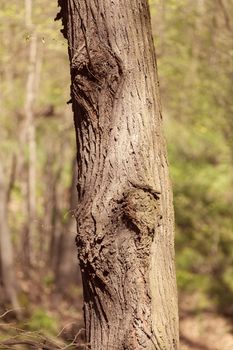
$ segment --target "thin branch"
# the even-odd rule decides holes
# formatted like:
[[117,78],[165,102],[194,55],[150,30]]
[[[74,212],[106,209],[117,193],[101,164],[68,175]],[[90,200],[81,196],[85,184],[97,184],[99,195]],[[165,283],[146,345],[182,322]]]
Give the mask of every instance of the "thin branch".
[[0,319],[3,318],[8,314],[12,312],[17,312],[15,311],[23,309],[21,308],[12,308],[14,309],[10,309],[5,312],[4,313],[0,315]]
[[36,348],[40,347],[43,350],[55,350],[59,349],[52,346],[46,344],[34,342],[35,341],[25,340],[7,340],[0,342],[1,347],[2,346],[7,346],[24,345],[28,345],[36,349]]

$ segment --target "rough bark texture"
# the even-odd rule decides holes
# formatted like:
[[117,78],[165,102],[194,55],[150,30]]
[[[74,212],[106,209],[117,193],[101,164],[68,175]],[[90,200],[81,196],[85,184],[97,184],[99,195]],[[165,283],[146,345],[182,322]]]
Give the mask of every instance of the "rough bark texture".
[[178,349],[178,326],[176,284],[174,265],[173,218],[172,196],[170,186],[165,145],[161,129],[161,118],[156,70],[156,63],[152,38],[148,5],[146,0],[89,0],[85,1],[71,0],[61,2],[62,10],[57,19],[62,17],[64,28],[63,33],[68,40],[71,71],[71,93],[77,139],[78,183],[79,205],[76,213],[78,230],[77,244],[84,289],[84,309],[87,341],[92,350]]

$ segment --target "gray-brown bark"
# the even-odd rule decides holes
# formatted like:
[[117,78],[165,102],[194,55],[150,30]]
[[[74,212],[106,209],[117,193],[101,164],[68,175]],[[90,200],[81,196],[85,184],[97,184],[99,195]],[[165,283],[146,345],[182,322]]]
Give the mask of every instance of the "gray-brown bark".
[[27,134],[28,152],[29,161],[28,162],[28,172],[27,195],[28,222],[28,226],[24,241],[26,263],[30,264],[34,261],[35,264],[35,257],[33,257],[33,241],[35,240],[36,200],[36,131],[34,117],[34,110],[33,110],[36,92],[36,79],[37,57],[37,35],[32,22],[32,0],[25,0],[25,23],[27,28],[31,33],[29,48],[29,60],[25,102],[25,121]]
[[78,231],[77,240],[78,254],[82,273],[84,292],[84,308],[87,340],[92,350],[178,349],[177,297],[174,265],[173,218],[172,197],[169,179],[165,145],[161,129],[161,118],[155,60],[148,5],[146,0],[100,0],[96,1],[60,0],[61,10],[64,27],[63,33],[68,40],[71,71],[71,90],[77,141],[78,181],[79,204],[76,215]]
[[13,308],[16,315],[20,317],[20,309],[18,300],[17,295],[16,280],[14,262],[13,249],[10,232],[8,224],[7,206],[8,202],[9,192],[10,191],[9,186],[7,187],[6,182],[4,178],[4,170],[2,165],[0,161],[0,269],[0,275],[2,279],[6,298],[11,304]]

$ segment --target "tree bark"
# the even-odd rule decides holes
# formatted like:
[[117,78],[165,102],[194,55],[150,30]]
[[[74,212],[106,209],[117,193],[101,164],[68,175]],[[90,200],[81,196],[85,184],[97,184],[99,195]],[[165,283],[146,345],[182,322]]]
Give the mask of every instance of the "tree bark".
[[71,72],[71,92],[77,141],[78,183],[79,206],[76,213],[77,221],[77,246],[83,282],[84,296],[84,310],[87,342],[92,350],[178,349],[178,321],[176,284],[174,264],[174,225],[172,199],[165,144],[161,128],[161,119],[156,62],[153,44],[148,3],[144,0],[100,0],[96,1],[60,0],[61,12],[56,18],[62,18],[64,27],[63,33],[68,40],[68,44]]
[[29,46],[28,71],[26,88],[25,109],[25,119],[27,135],[28,151],[28,171],[27,194],[28,225],[25,237],[23,242],[24,246],[25,260],[30,265],[33,261],[35,264],[35,258],[33,255],[34,251],[33,242],[35,239],[35,234],[36,226],[35,222],[36,218],[36,130],[34,118],[34,106],[36,94],[36,79],[37,57],[37,34],[32,21],[32,0],[25,0],[25,24],[31,35]]
[[0,161],[0,268],[1,266],[0,276],[2,277],[4,289],[6,295],[6,299],[10,302],[13,308],[16,315],[20,317],[20,307],[17,296],[16,278],[15,271],[14,260],[13,247],[9,228],[8,223],[7,206],[8,202],[8,189],[4,180],[4,170],[2,165]]

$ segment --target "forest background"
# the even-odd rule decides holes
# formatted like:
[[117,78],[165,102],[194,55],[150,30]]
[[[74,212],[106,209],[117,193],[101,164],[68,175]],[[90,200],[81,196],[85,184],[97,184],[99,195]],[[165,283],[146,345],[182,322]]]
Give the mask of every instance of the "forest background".
[[[57,11],[57,1],[33,0],[2,0],[0,10],[0,202],[0,340],[26,338],[30,342],[34,337],[49,338],[60,347],[68,346],[72,349],[77,349],[76,342],[82,342],[82,291],[74,241],[76,229],[73,214],[77,201],[75,194],[75,136],[71,109],[69,104],[70,94],[69,87],[70,81],[66,42],[60,33],[61,23],[53,21]],[[233,308],[233,107],[233,2],[229,0],[151,0],[150,4],[161,91],[165,133],[167,139],[170,170],[173,185],[176,222],[176,262],[180,309],[182,349],[227,350],[233,348],[232,326]],[[25,343],[20,349],[28,349]]]

